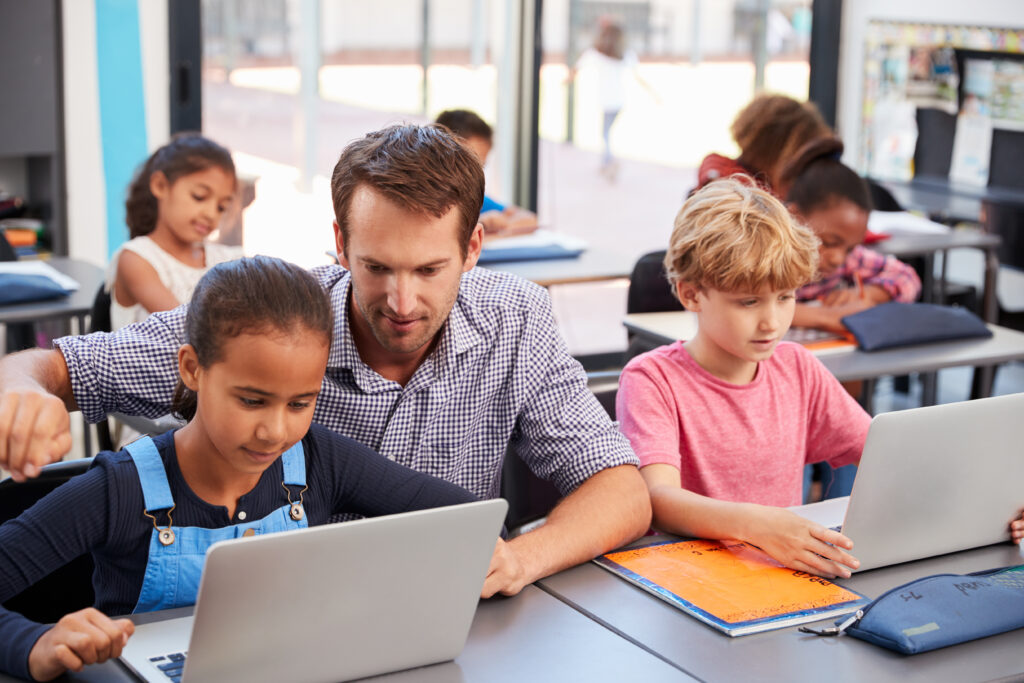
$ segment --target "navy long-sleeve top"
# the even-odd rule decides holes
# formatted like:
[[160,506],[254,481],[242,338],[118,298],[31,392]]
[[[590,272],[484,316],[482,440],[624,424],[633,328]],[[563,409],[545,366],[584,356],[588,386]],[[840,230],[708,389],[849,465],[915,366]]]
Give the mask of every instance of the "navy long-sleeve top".
[[[97,608],[109,616],[128,614],[134,609],[141,591],[153,524],[144,514],[144,498],[134,463],[127,451],[100,453],[89,470],[56,489],[17,518],[0,525],[0,602],[6,601],[51,572],[83,554],[92,552],[95,568],[93,579]],[[373,516],[475,501],[474,495],[457,486],[390,461],[357,442],[314,424],[303,438],[308,489],[302,496],[309,526],[324,524],[333,514],[346,513]],[[283,468],[279,458],[263,474],[255,487],[239,499],[234,518],[229,518],[226,507],[208,504],[191,491],[179,469],[172,431],[153,439],[164,463],[175,504],[173,525],[218,528],[263,518],[289,501],[282,486]],[[28,655],[37,640],[48,628],[0,607],[0,671],[28,678]]]

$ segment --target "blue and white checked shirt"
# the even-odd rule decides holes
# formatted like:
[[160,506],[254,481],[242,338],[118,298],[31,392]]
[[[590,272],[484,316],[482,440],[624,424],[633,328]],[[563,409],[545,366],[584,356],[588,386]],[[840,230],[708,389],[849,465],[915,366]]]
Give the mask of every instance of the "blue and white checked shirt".
[[[351,438],[406,466],[446,479],[484,498],[499,495],[501,465],[509,444],[538,476],[551,481],[566,495],[603,468],[639,463],[629,444],[588,389],[582,367],[571,357],[556,327],[547,291],[512,275],[478,268],[463,275],[458,296],[438,343],[405,387],[382,377],[361,361],[349,328],[349,273],[339,266],[323,266],[312,271],[330,295],[335,319],[335,333],[314,421]],[[112,412],[158,417],[167,413],[177,378],[177,350],[184,341],[185,305],[109,334],[102,333],[58,339],[55,343],[66,359],[76,400],[87,420],[95,422]]]

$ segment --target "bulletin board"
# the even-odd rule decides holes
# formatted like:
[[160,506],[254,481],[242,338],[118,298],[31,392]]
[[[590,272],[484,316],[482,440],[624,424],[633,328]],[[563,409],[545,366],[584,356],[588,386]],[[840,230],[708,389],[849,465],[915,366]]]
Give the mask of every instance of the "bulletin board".
[[993,136],[1009,130],[1024,135],[1024,28],[994,28],[880,21],[870,21],[866,31],[861,147],[858,151],[858,163],[872,177],[894,180],[909,180],[915,173],[914,161],[917,148],[920,113],[924,109],[933,119],[945,117],[949,122],[946,136],[954,138],[949,155],[949,180],[982,186],[987,184]]

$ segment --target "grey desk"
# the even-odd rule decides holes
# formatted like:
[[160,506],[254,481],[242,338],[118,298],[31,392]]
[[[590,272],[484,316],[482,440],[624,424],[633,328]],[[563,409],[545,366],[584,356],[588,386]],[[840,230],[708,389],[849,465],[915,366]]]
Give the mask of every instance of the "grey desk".
[[922,288],[924,302],[931,302],[935,293],[934,270],[934,254],[942,254],[938,293],[938,301],[942,302],[945,297],[947,253],[950,249],[963,248],[973,248],[983,250],[985,257],[984,288],[982,294],[982,318],[989,322],[995,322],[998,315],[998,305],[996,297],[996,280],[999,268],[998,250],[1002,242],[999,236],[976,230],[953,230],[947,233],[919,233],[893,232],[890,238],[870,245],[871,249],[900,258],[911,256],[923,256],[925,264]]
[[55,257],[45,261],[52,267],[76,280],[80,285],[79,289],[66,297],[46,301],[30,302],[0,306],[0,323],[6,324],[57,319],[72,319],[77,321],[77,333],[85,333],[85,319],[90,310],[99,287],[104,281],[104,271],[91,263],[63,257]]
[[574,258],[547,259],[526,261],[516,261],[482,264],[480,266],[495,270],[509,272],[545,287],[554,285],[596,282],[630,277],[635,259],[626,258],[622,254],[596,249],[588,249],[579,256]]
[[[460,683],[477,681],[491,683],[530,681],[610,680],[677,681],[692,680],[678,669],[598,624],[534,586],[528,586],[521,594],[512,598],[483,601],[477,610],[464,652],[452,662],[376,677],[370,680],[403,683]],[[133,677],[120,663],[108,662],[68,676],[61,681],[120,682],[135,681]],[[186,609],[138,616],[138,622],[161,618],[166,614],[188,613]],[[0,683],[17,680],[0,673]]]
[[[898,681],[902,683],[945,681],[986,681],[1024,677],[1024,629],[910,657],[905,657],[850,637],[828,638],[800,634],[795,627],[735,638],[726,636],[590,562],[540,581],[542,588],[617,633],[669,661],[693,677],[706,681]],[[1016,547],[1009,543],[866,572],[840,583],[871,597],[916,578],[942,572],[962,573],[1023,563]]]
[[[1024,360],[1024,333],[992,324],[987,325],[994,335],[990,338],[946,342],[870,352],[864,352],[852,347],[848,349],[832,349],[816,354],[830,372],[841,381],[865,380],[890,375],[900,375],[913,372],[926,373],[949,367],[968,366],[992,366],[1015,360]],[[672,343],[677,340],[692,338],[696,331],[696,314],[684,311],[635,314],[627,315],[623,323],[632,332],[656,344]],[[990,378],[980,386],[981,397],[991,395],[992,383]]]

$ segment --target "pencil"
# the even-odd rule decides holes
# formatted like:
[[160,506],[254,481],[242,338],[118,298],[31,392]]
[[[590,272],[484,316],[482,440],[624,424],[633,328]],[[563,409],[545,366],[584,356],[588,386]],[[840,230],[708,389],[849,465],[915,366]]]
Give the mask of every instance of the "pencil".
[[854,275],[857,291],[858,299],[864,300],[864,290],[863,281],[860,272],[855,270]]

